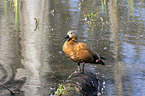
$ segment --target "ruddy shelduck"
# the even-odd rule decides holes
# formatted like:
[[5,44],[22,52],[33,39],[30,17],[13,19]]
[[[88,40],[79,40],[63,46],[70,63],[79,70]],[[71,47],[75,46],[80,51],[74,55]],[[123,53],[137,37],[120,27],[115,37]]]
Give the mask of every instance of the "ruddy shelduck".
[[[84,72],[84,63],[89,63],[98,64],[105,65],[105,63],[101,60],[106,58],[99,56],[99,54],[95,52],[93,52],[89,46],[87,44],[80,42],[77,41],[77,35],[74,31],[70,31],[66,34],[68,35],[64,38],[67,39],[64,44],[63,47],[63,51],[69,58],[75,62],[79,63],[78,64],[78,71]],[[80,63],[82,63],[81,69],[80,67]]]

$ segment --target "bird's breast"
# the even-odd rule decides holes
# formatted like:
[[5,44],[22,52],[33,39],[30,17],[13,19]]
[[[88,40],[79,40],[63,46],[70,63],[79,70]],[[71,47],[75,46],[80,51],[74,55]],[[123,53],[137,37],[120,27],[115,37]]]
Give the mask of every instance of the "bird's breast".
[[79,63],[84,62],[89,63],[93,62],[94,58],[93,60],[93,57],[89,51],[84,48],[80,47],[80,45],[78,43],[70,44],[68,42],[64,42],[66,43],[63,45],[63,50],[66,55],[72,60]]

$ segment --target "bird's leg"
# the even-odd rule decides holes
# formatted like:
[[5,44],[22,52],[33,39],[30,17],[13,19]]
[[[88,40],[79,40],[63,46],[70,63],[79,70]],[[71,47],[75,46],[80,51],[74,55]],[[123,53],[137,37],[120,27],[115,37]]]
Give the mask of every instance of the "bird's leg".
[[83,62],[82,61],[81,72],[84,73],[84,67],[85,63]]
[[80,63],[78,63],[78,72],[82,71],[80,69]]

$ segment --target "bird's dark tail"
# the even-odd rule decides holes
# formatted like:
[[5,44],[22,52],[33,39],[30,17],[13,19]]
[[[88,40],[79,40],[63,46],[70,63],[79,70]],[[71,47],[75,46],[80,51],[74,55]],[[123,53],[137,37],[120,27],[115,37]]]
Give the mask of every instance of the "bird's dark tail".
[[100,62],[101,65],[105,65],[105,64],[101,59]]
[[97,61],[96,59],[94,63],[97,64],[105,65],[105,63],[101,60],[97,59]]
[[[101,60],[100,59],[101,65],[105,65],[105,63]],[[100,56],[100,58],[106,60],[106,58]]]
[[[102,60],[102,59],[106,60],[107,59],[101,56],[100,57],[98,53],[95,54],[98,56],[94,56],[95,62],[98,64],[105,65],[105,64]],[[96,57],[97,57],[97,58],[96,59]]]
[[100,58],[106,60],[106,58],[102,57],[101,55]]

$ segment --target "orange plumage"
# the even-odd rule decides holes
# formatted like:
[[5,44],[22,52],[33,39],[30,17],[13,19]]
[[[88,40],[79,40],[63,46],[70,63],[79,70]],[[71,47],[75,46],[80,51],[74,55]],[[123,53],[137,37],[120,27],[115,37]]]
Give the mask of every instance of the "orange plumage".
[[[81,42],[77,42],[77,34],[75,32],[71,31],[70,30],[67,34],[67,36],[65,38],[67,39],[63,46],[63,50],[66,55],[72,60],[78,63],[78,71],[79,69],[80,63],[89,63],[100,64],[105,65],[105,63],[101,60],[106,58],[104,58],[99,56],[97,53],[93,52],[87,44]],[[82,68],[82,73],[84,69],[85,68]]]

